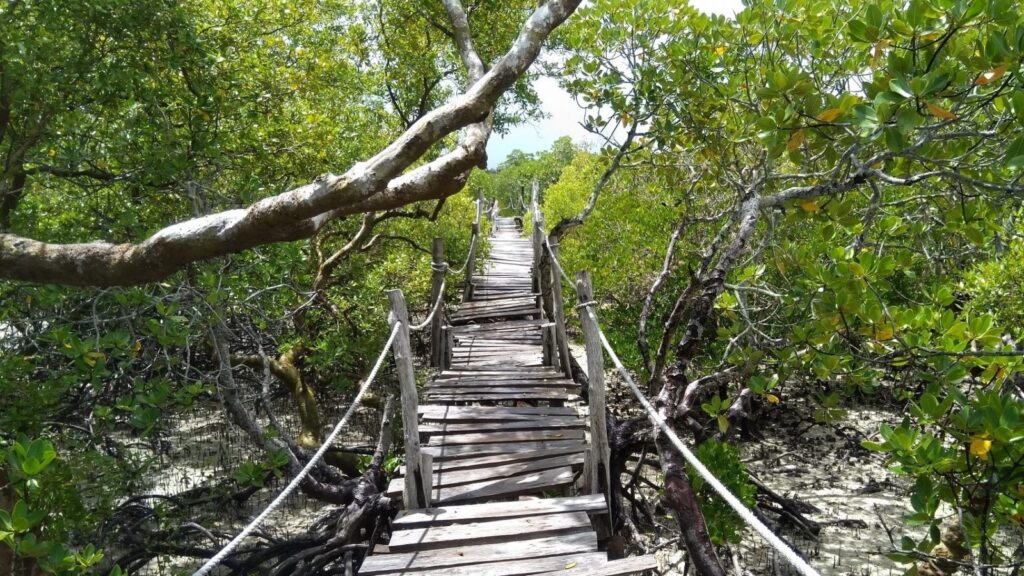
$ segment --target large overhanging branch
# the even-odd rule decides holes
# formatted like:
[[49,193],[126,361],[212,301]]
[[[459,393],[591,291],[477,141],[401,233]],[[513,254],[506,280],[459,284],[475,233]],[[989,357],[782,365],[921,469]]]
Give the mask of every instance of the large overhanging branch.
[[[413,202],[447,197],[462,189],[472,168],[485,163],[485,150],[490,131],[489,115],[500,97],[522,76],[537,57],[544,41],[575,9],[581,0],[548,0],[530,16],[510,50],[487,72],[472,82],[480,70],[467,30],[456,32],[460,55],[467,66],[472,84],[465,93],[425,115],[375,156],[355,165],[342,175],[324,174],[311,183],[256,202],[247,208],[225,211],[166,227],[140,243],[113,244],[104,242],[54,244],[10,234],[0,234],[0,279],[101,286],[137,284],[162,279],[192,263],[271,243],[309,238],[333,219],[344,215],[396,208]],[[431,147],[447,135],[464,128],[468,128],[455,149],[433,161],[402,174]],[[456,17],[462,8],[449,1],[449,14]]]

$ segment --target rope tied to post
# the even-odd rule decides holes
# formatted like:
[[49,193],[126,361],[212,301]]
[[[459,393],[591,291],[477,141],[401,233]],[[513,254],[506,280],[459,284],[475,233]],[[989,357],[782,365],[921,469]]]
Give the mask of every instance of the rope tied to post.
[[[602,348],[608,353],[620,375],[644,409],[650,421],[664,434],[683,457],[712,488],[738,515],[791,565],[798,572],[804,576],[820,576],[812,566],[765,525],[702,463],[661,416],[653,405],[636,383],[612,347],[602,329],[592,308],[598,303],[591,300],[577,304],[576,308],[587,314],[597,328]],[[566,281],[573,285],[572,281],[566,274],[547,241],[543,243],[547,245],[554,266]]]
[[296,489],[322,459],[331,445],[346,425],[377,376],[402,325],[400,322],[396,322],[375,364],[344,415],[311,458],[301,470],[271,503],[236,536],[216,554],[200,567],[192,576],[206,576],[229,555],[279,507]]

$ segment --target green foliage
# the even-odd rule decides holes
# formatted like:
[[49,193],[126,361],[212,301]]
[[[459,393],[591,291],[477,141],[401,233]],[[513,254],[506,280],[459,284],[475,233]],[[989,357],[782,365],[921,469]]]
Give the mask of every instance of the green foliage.
[[[699,445],[694,454],[742,503],[749,507],[754,507],[757,489],[751,484],[738,456],[736,449],[726,443],[710,440]],[[706,519],[711,541],[719,545],[739,542],[746,525],[740,517],[724,502],[692,467],[687,464],[688,474]]]
[[979,263],[965,278],[965,289],[971,296],[972,305],[978,310],[992,315],[997,321],[1000,327],[1018,339],[1024,338],[1024,292],[1021,288],[1024,284],[1024,240],[1017,239],[1013,241],[1004,253],[991,260]]
[[569,164],[580,151],[569,137],[561,137],[554,142],[550,150],[530,154],[515,150],[493,171],[477,171],[472,174],[468,188],[474,196],[497,200],[502,210],[518,214],[529,211],[532,180],[536,180],[543,188],[559,180],[561,171]]
[[[44,573],[66,575],[85,574],[104,557],[90,544],[76,551],[63,542],[68,535],[60,530],[64,522],[45,522],[49,518],[70,515],[73,511],[47,494],[49,481],[58,474],[53,470],[62,464],[51,442],[42,438],[31,440],[24,436],[0,451],[6,461],[5,473],[0,475],[7,478],[7,485],[2,487],[5,492],[13,495],[14,500],[9,510],[0,506],[0,544],[9,547],[17,559],[33,559]],[[5,497],[0,503],[6,503]]]
[[[625,200],[611,211],[614,191],[598,206],[610,216],[592,219],[563,242],[563,259],[605,277],[594,282],[611,337],[622,355],[636,333],[631,326],[679,216],[692,218],[681,234],[676,257],[654,309],[648,343],[656,347],[665,313],[689,282],[688,272],[717,263],[743,198],[788,198],[761,210],[757,227],[736,261],[728,263],[707,336],[686,371],[689,376],[734,367],[740,373],[727,395],[748,384],[750,374],[776,374],[781,387],[802,387],[819,401],[815,417],[824,424],[843,419],[845,403],[869,393],[910,400],[918,406],[886,447],[898,469],[934,498],[963,507],[970,496],[985,493],[988,504],[970,512],[968,541],[981,555],[992,554],[992,531],[1011,525],[1018,497],[1012,451],[1004,443],[1018,434],[1020,354],[1001,341],[1003,333],[1019,334],[1019,241],[1007,231],[1019,230],[1020,174],[1024,152],[1024,89],[1019,76],[1024,46],[1024,19],[1006,0],[916,0],[909,4],[863,1],[833,3],[811,0],[748,2],[735,20],[705,15],[674,2],[597,0],[583,10],[561,37],[570,50],[563,85],[588,106],[590,126],[606,132],[641,121],[643,150],[630,157],[631,170],[617,175],[611,190],[623,189]],[[634,206],[646,216],[645,227],[617,231]],[[644,183],[658,181],[663,208],[644,197]],[[933,415],[953,393],[961,398],[946,416]],[[710,427],[722,408],[708,401]],[[586,195],[578,185],[571,200],[579,207]],[[988,446],[987,459],[969,453],[972,442],[979,453]],[[934,517],[933,504],[921,504],[919,511]],[[581,240],[580,257],[572,253],[575,239]]]

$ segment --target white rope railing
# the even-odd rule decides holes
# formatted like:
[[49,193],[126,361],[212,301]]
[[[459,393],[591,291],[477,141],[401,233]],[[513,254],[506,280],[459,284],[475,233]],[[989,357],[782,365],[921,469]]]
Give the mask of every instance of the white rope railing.
[[418,331],[423,329],[430,325],[435,315],[443,303],[445,294],[446,279],[442,279],[438,296],[433,304],[429,314],[424,321],[416,325],[412,325],[409,327],[411,331]]
[[[800,573],[805,576],[820,576],[816,570],[812,567],[763,523],[723,484],[706,467],[693,453],[660,415],[638,386],[610,344],[591,308],[596,302],[591,301],[580,304],[577,308],[588,315],[596,327],[603,348],[609,355],[619,373],[645,410],[649,419],[662,431],[684,458],[729,506]],[[545,237],[543,244],[547,247],[553,265],[564,280],[573,285],[575,284],[565,272],[550,246],[549,239]]]
[[730,507],[749,525],[759,534],[799,572],[805,576],[819,576],[818,572],[812,567],[756,517],[735,495],[711,473],[683,442],[671,427],[663,419],[633,380],[629,372],[624,366],[607,339],[590,307],[592,302],[581,308],[588,314],[598,328],[598,332],[603,347],[609,355],[620,374],[646,411],[650,420],[659,428],[679,451],[684,458]]
[[277,509],[308,475],[313,468],[322,458],[352,416],[367,391],[374,381],[402,325],[400,322],[396,322],[387,341],[366,380],[360,388],[347,411],[310,460],[275,499],[234,538],[222,549],[195,572],[192,576],[206,576],[241,544],[273,511]]
[[457,269],[453,269],[449,264],[446,268],[446,272],[454,274],[460,274],[465,270],[468,265],[470,259],[473,254],[476,247],[478,234],[472,235],[471,244],[468,252],[467,253],[466,259],[461,267]]

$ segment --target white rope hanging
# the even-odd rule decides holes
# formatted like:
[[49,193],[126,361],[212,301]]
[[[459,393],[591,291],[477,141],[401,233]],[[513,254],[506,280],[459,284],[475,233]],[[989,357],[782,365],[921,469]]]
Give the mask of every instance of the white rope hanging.
[[275,499],[234,538],[222,549],[195,572],[192,576],[206,576],[244,541],[272,512],[278,508],[306,477],[316,464],[321,460],[328,449],[347,423],[359,405],[363,397],[374,381],[401,326],[401,322],[396,322],[373,368],[346,412],[310,460]]

